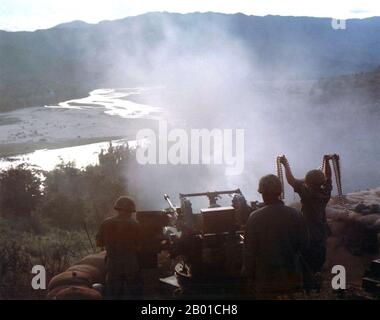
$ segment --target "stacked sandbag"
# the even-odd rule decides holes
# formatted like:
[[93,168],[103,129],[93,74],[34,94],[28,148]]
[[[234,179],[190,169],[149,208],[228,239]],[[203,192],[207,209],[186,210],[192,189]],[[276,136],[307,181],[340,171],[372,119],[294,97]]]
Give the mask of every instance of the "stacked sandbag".
[[92,288],[93,284],[100,283],[104,283],[105,269],[105,252],[100,253],[87,256],[63,272],[57,275],[50,280],[48,287],[48,292],[47,299],[66,299],[75,300],[79,299],[86,300],[101,299],[102,297],[98,291]]
[[362,191],[351,193],[346,195],[346,198],[349,202],[358,204],[362,202],[367,205],[379,203],[380,195],[380,188],[375,188],[377,189],[373,189]]
[[330,224],[336,225],[336,221],[344,222],[344,228],[339,230],[344,233],[344,239],[351,252],[357,255],[366,254],[375,254],[379,252],[380,240],[380,188],[363,191],[349,194],[343,199],[333,198],[328,205],[326,212],[327,217],[332,223]]
[[345,221],[349,219],[350,219],[350,212],[341,208],[337,207],[329,206],[326,209],[326,217],[335,221]]
[[87,287],[81,286],[69,286],[67,287],[61,287],[60,290],[56,290],[53,297],[51,296],[53,295],[47,296],[51,299],[64,300],[98,300],[102,299],[102,295],[97,291],[93,289]]

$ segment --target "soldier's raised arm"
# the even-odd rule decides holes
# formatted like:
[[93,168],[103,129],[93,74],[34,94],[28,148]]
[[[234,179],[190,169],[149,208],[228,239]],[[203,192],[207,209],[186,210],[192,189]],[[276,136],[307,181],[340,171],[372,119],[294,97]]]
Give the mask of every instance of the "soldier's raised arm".
[[332,172],[329,160],[331,160],[333,156],[329,155],[325,155],[323,161],[323,172],[325,176],[326,180],[331,180],[332,178]]
[[280,161],[280,163],[283,164],[285,170],[285,174],[287,181],[293,188],[299,183],[301,183],[301,181],[300,180],[295,178],[292,173],[288,160],[285,155],[281,155],[280,157],[279,155]]

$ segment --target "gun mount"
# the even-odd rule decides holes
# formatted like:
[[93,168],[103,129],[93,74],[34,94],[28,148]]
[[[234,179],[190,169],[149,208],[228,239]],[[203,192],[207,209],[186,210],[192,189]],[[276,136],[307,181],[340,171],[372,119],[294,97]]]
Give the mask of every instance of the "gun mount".
[[210,192],[195,193],[183,194],[179,194],[180,199],[191,197],[207,196],[209,200],[209,207],[211,208],[215,206],[218,206],[217,201],[217,200],[221,198],[220,196],[223,195],[229,195],[238,194],[242,195],[242,194],[239,188],[235,190],[218,191]]
[[[244,226],[250,213],[259,206],[259,202],[252,202],[254,207],[249,206],[240,189],[219,191],[179,194],[180,207],[175,207],[168,196],[163,196],[169,203],[170,211],[177,214],[175,224],[181,235],[171,239],[170,252],[172,258],[181,258],[174,268],[175,276],[183,294],[198,297],[204,294],[208,297],[215,295],[236,295],[241,293],[242,278],[241,273],[243,257],[243,240]],[[200,209],[196,214],[192,210],[191,197],[209,197],[209,207]],[[223,195],[232,196],[231,205],[222,207],[216,202]]]
[[[143,242],[139,256],[140,269],[144,278],[144,297],[148,298],[165,296],[172,297],[174,289],[181,288],[180,292],[185,296],[204,297],[209,297],[217,296],[222,297],[235,296],[241,293],[242,283],[241,269],[242,263],[243,232],[244,226],[251,211],[257,208],[260,204],[256,201],[248,205],[240,189],[232,190],[186,194],[180,194],[180,206],[175,206],[168,195],[163,196],[169,205],[169,209],[152,211],[140,211],[136,213],[136,218],[141,225]],[[101,299],[103,286],[105,279],[105,251],[83,259],[52,279],[49,284],[48,299],[71,298],[81,298]],[[210,206],[194,213],[189,198],[205,196],[210,199]],[[223,195],[232,195],[232,206],[222,207],[213,201]],[[162,268],[157,255],[164,250],[169,251],[171,260],[166,258],[166,267]],[[170,284],[170,288],[166,286],[159,288],[158,282],[159,274],[170,277],[160,279],[162,284]],[[80,284],[82,292],[75,289]]]

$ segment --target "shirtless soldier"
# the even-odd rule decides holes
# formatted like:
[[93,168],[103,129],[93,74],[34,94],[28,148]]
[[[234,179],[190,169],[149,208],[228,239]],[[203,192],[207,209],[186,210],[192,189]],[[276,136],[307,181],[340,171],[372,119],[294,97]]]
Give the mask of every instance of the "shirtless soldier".
[[320,280],[320,275],[326,259],[326,244],[327,238],[330,234],[330,230],[327,223],[325,209],[331,197],[332,185],[332,175],[329,160],[333,159],[334,155],[324,155],[324,171],[318,170],[312,170],[307,173],[304,180],[295,179],[292,173],[287,159],[284,154],[280,158],[280,162],[284,165],[286,178],[289,184],[293,187],[295,192],[298,193],[301,199],[302,208],[301,210],[304,217],[309,234],[310,242],[309,248],[304,256],[304,264],[305,272],[304,276],[305,288],[308,291],[312,289],[320,290],[321,281]]

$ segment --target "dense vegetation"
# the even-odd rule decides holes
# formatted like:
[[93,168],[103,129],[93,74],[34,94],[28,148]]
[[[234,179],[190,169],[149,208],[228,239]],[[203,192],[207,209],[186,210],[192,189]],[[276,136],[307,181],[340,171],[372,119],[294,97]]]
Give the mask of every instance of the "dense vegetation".
[[127,193],[127,183],[123,178],[134,153],[126,145],[115,147],[110,145],[108,149],[99,155],[99,164],[81,169],[76,168],[74,163],[61,163],[53,171],[45,172],[26,165],[21,165],[0,172],[0,299],[25,298],[42,298],[45,292],[33,290],[30,284],[32,276],[31,271],[33,265],[40,264],[46,267],[48,278],[64,270],[72,263],[85,255],[95,251],[93,239],[98,225],[105,216],[109,215],[114,201],[119,195]]

